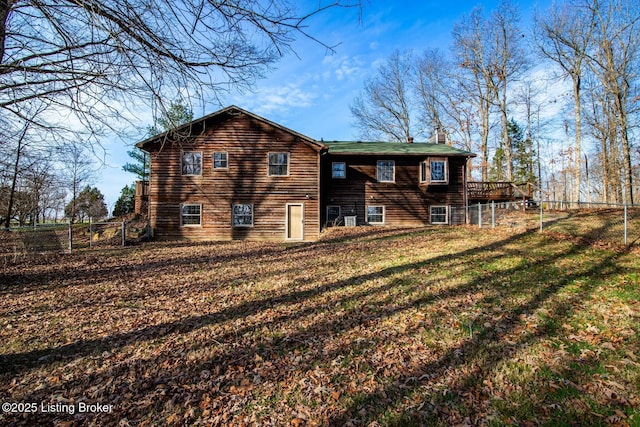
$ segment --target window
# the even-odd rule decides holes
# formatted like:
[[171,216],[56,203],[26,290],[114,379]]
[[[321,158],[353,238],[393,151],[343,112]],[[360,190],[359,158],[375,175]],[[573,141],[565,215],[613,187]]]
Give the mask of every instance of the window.
[[249,204],[234,204],[233,207],[233,227],[249,227],[253,226],[253,205]]
[[346,163],[342,162],[333,162],[332,165],[332,178],[337,178],[342,179],[346,178]]
[[226,152],[214,152],[213,155],[213,168],[216,169],[227,169],[228,167],[228,153]]
[[196,152],[186,151],[182,153],[181,169],[182,167],[182,175],[202,175],[202,152]]
[[388,160],[379,160],[377,163],[377,182],[395,182],[395,162]]
[[448,183],[448,163],[446,158],[436,158],[432,159],[428,159],[421,163],[420,176],[420,181],[432,184],[444,184]]
[[197,226],[201,225],[201,205],[197,204],[185,204],[181,206],[181,226]]
[[448,206],[430,206],[430,220],[431,224],[448,224]]
[[371,224],[384,224],[384,206],[367,206],[367,222]]
[[341,213],[341,207],[336,205],[330,205],[328,206],[327,207],[327,223],[334,224],[336,220],[340,217]]
[[289,153],[268,153],[268,176],[285,176],[289,175]]

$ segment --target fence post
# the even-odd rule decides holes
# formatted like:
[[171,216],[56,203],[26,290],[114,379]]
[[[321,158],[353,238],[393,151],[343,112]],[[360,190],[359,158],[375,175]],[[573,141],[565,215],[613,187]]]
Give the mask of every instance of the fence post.
[[541,200],[539,202],[539,232],[542,232],[543,230],[543,204],[542,197]]
[[69,253],[72,253],[73,248],[72,237],[72,221],[70,220],[68,224],[68,228],[69,248]]
[[93,223],[92,225],[91,217],[89,217],[89,247],[92,248],[92,233],[93,235],[92,228]]
[[491,210],[492,224],[492,228],[495,228],[495,201],[492,201],[491,204]]
[[628,217],[627,204],[624,204],[624,243],[626,246],[628,239]]
[[478,203],[478,218],[479,228],[482,228],[482,208],[481,203]]
[[33,254],[36,254],[38,246],[37,245],[37,225],[35,221],[32,216],[33,226]]

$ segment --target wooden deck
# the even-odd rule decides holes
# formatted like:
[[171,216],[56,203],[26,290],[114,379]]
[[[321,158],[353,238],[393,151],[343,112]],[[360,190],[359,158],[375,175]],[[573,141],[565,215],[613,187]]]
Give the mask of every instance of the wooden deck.
[[147,215],[148,205],[149,185],[148,181],[136,180],[135,185],[134,211],[134,213],[140,215],[145,216]]
[[477,182],[473,181],[467,183],[468,199],[471,202],[509,201],[526,200],[533,198],[534,190],[534,185],[530,183],[520,184],[516,184],[507,181],[497,182]]

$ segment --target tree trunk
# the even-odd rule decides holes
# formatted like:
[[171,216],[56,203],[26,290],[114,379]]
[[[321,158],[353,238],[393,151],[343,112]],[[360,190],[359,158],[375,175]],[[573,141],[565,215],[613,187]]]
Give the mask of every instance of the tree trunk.
[[5,222],[5,228],[9,230],[12,216],[13,206],[15,199],[15,193],[17,184],[17,180],[19,173],[19,167],[20,159],[22,152],[22,145],[26,136],[29,127],[28,123],[23,130],[18,140],[18,144],[16,152],[16,158],[15,158],[11,189],[10,188],[9,202],[7,208],[7,212]]
[[5,44],[6,36],[7,23],[10,12],[15,0],[0,0],[0,64],[2,64],[4,59]]
[[580,201],[580,193],[582,177],[582,165],[581,142],[581,101],[580,96],[581,84],[580,75],[572,74],[573,85],[574,103],[575,125],[574,155],[575,161],[574,168],[574,189],[572,197],[573,201],[579,203]]

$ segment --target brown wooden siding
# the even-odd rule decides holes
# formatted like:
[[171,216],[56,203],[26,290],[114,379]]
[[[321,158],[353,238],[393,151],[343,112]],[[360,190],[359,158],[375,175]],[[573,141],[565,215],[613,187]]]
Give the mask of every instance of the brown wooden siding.
[[[342,215],[356,215],[358,224],[364,224],[366,220],[366,207],[372,205],[385,207],[385,225],[404,226],[426,225],[430,223],[430,206],[464,207],[465,203],[465,171],[466,157],[448,157],[449,184],[428,185],[420,182],[420,163],[428,157],[414,156],[373,156],[327,155],[324,160],[322,169],[323,179],[323,208],[321,213],[323,224],[326,224],[326,205],[340,205]],[[377,182],[376,169],[378,160],[395,160],[395,183]],[[334,179],[331,175],[331,162],[346,162],[346,179]],[[453,224],[465,222],[464,213],[456,210],[452,220]]]
[[[182,238],[219,240],[234,239],[269,240],[284,240],[286,231],[286,204],[291,203],[304,203],[304,240],[314,240],[318,238],[320,229],[319,206],[319,185],[318,152],[295,135],[289,133],[244,115],[239,115],[210,124],[204,133],[181,143],[168,144],[151,156],[150,205],[150,222],[157,238]],[[289,176],[268,177],[268,152],[290,152]],[[202,176],[182,176],[181,171],[181,151],[202,151]],[[250,227],[232,227],[232,204],[252,204],[254,208],[254,225]],[[201,204],[201,226],[181,226],[180,204]],[[228,169],[213,169],[213,152],[228,152]]]

